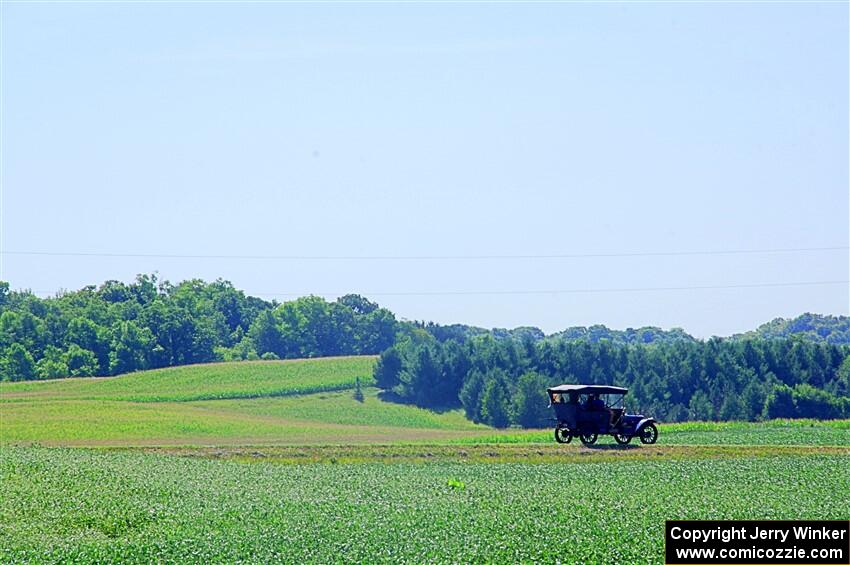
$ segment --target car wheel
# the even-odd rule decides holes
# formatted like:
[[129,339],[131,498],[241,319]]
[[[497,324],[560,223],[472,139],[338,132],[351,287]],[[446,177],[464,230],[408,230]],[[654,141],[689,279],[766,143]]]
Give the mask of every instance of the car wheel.
[[596,443],[598,437],[598,433],[590,433],[588,434],[582,434],[579,436],[582,443],[587,446],[592,445]]
[[617,443],[621,445],[625,445],[630,443],[632,436],[630,436],[623,434],[614,434],[614,438]]
[[646,444],[655,444],[657,440],[658,436],[658,431],[656,426],[652,423],[649,423],[641,429],[640,434],[640,439],[641,443]]
[[567,444],[571,442],[573,437],[569,429],[564,427],[557,426],[554,433],[556,442],[564,444]]

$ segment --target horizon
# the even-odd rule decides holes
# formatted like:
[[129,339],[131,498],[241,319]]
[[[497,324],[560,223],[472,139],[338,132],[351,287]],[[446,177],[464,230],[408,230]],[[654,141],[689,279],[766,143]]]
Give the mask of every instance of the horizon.
[[[760,327],[775,321],[787,321],[808,315],[824,318],[846,319],[850,316],[812,312],[802,312],[796,315],[788,317],[777,317],[760,322],[751,328],[733,334],[701,336],[696,334],[681,326],[662,326],[651,324],[632,327],[614,327],[601,323],[565,326],[551,331],[546,331],[534,324],[529,324],[517,326],[481,326],[461,321],[438,322],[434,320],[407,318],[381,302],[380,298],[376,299],[367,295],[360,295],[383,308],[388,308],[396,317],[400,321],[425,324],[434,323],[444,326],[459,325],[478,328],[489,331],[500,330],[513,330],[525,327],[539,329],[544,332],[545,336],[549,337],[570,329],[580,328],[589,329],[593,327],[604,327],[609,330],[622,332],[645,329],[658,329],[665,332],[677,330],[681,330],[691,337],[703,341],[713,338],[730,338],[756,330]],[[39,295],[31,289],[10,287],[10,291],[17,292],[31,293],[43,299],[54,299],[66,294],[79,292],[89,287],[98,288],[108,280],[100,283],[86,285],[77,289],[59,289],[48,295]],[[293,297],[283,300],[273,299],[269,300],[260,296],[252,295],[233,284],[234,289],[242,292],[247,296],[261,299],[271,304],[278,305],[291,301],[310,296],[319,296],[328,301],[333,301],[347,294],[359,294],[354,292],[341,294],[331,298],[324,296],[307,294]],[[205,280],[194,278],[181,281],[174,281],[156,278],[157,288],[163,283],[168,283],[176,285],[192,280],[200,280],[207,285],[217,281],[234,284],[226,279]],[[152,275],[157,277],[156,273],[144,274],[140,273],[136,276]],[[125,284],[132,284],[134,281],[117,281]]]

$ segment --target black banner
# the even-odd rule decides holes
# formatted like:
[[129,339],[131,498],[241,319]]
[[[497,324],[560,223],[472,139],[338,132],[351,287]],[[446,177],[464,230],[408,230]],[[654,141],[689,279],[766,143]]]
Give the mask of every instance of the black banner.
[[733,564],[742,565],[758,564],[765,565],[781,564],[830,565],[850,565],[850,521],[773,521],[667,520],[665,532],[665,563],[671,565]]

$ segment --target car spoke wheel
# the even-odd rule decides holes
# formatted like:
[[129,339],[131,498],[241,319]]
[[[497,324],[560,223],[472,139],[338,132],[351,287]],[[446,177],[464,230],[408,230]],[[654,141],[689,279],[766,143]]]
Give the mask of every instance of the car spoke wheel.
[[629,436],[624,434],[614,434],[614,438],[617,443],[623,445],[629,444],[633,436]]
[[650,423],[644,426],[640,432],[640,439],[641,443],[646,444],[652,444],[656,443],[658,436],[658,432],[657,428],[654,424]]
[[573,436],[568,428],[559,426],[555,430],[555,438],[556,442],[564,444],[569,444],[572,440]]
[[591,433],[589,434],[582,434],[579,436],[581,441],[584,445],[592,445],[596,443],[598,437],[598,433]]

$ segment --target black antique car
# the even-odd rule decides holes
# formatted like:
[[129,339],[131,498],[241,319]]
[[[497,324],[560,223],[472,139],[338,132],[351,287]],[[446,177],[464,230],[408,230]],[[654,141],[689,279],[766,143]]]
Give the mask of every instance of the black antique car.
[[560,443],[569,443],[573,437],[578,437],[584,445],[593,445],[601,434],[611,434],[619,444],[628,444],[633,437],[638,437],[643,444],[654,444],[659,436],[655,419],[639,415],[626,414],[623,400],[628,390],[620,387],[599,385],[564,384],[547,389],[551,406],[556,414],[555,440]]

